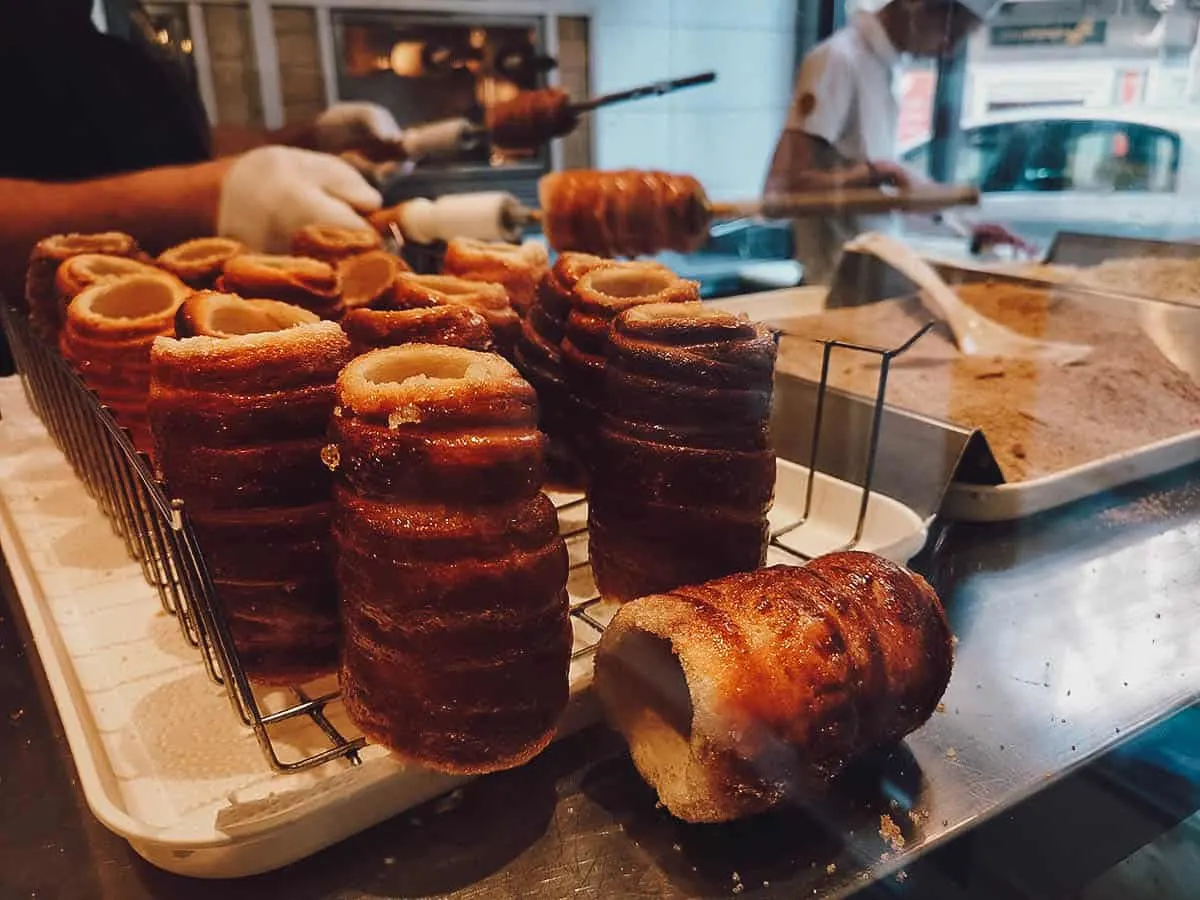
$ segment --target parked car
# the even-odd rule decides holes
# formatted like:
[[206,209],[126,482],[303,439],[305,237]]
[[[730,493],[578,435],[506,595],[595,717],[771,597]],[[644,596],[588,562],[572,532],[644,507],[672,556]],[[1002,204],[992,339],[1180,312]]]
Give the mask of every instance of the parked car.
[[[1132,108],[1040,107],[998,113],[964,125],[953,181],[979,185],[982,195],[981,207],[962,212],[967,222],[996,222],[1045,247],[1060,230],[1168,240],[1200,239],[1200,117],[1187,111]],[[902,159],[917,170],[926,172],[930,148],[928,140],[902,151]]]

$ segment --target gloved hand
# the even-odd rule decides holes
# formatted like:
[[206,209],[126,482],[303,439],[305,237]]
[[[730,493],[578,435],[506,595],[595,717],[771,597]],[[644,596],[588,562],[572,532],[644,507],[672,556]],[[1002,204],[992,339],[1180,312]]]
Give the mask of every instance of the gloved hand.
[[351,165],[334,156],[289,147],[267,146],[248,152],[232,163],[222,180],[217,221],[217,234],[234,238],[257,250],[274,253],[288,252],[293,233],[306,225],[319,224],[364,229],[371,227],[360,214],[380,209],[382,198]]
[[313,124],[313,138],[316,148],[329,153],[338,153],[353,149],[367,149],[380,144],[394,145],[401,140],[403,133],[390,111],[378,104],[369,102],[342,102],[333,105],[320,114]]
[[970,252],[975,255],[997,246],[1011,246],[1017,251],[1029,256],[1035,256],[1040,255],[1040,249],[1022,238],[1003,226],[995,223],[980,223],[973,227],[970,237]]

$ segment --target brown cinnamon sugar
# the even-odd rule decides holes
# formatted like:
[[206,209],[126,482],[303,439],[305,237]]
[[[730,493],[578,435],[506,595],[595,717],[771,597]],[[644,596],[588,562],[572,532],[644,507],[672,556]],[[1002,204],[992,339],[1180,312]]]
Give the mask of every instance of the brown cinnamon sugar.
[[[961,357],[945,327],[940,324],[893,363],[888,385],[888,404],[983,430],[1007,482],[1021,481],[1044,476],[1200,428],[1200,387],[1167,360],[1140,328],[1135,308],[1117,301],[1083,300],[1022,286],[995,282],[959,287],[961,298],[985,315],[1025,335],[1089,344],[1095,349],[1083,363],[1066,367],[1013,358]],[[819,377],[820,347],[809,338],[836,338],[887,347],[899,345],[930,318],[917,299],[882,302],[792,321],[781,346],[779,370],[815,381]],[[874,394],[879,367],[876,358],[844,350],[833,353],[829,384],[862,395]]]

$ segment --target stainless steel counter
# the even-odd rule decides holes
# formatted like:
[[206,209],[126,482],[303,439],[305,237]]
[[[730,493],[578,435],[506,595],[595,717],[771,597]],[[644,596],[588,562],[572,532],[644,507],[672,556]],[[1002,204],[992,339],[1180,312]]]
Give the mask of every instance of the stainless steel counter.
[[[383,825],[282,872],[220,887],[221,897],[357,898],[455,894],[465,897],[522,896],[836,896],[852,892],[876,877],[910,865],[914,857],[1028,796],[1196,696],[1200,672],[1200,468],[1010,525],[937,528],[916,566],[929,574],[945,599],[959,641],[955,673],[941,713],[905,743],[858,766],[808,809],[792,809],[729,826],[685,826],[655,807],[654,796],[640,781],[612,735],[595,728],[552,749],[528,767],[472,783],[464,792]],[[0,672],[7,714],[0,763],[7,807],[0,838],[0,896],[211,897],[215,887],[150,870],[79,808],[62,744],[4,612]],[[880,816],[887,814],[903,834],[904,848],[891,847],[880,835]]]

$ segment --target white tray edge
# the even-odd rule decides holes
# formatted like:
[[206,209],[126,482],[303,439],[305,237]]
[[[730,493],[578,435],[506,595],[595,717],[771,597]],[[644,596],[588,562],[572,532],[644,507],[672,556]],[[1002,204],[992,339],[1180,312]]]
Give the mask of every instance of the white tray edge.
[[1200,461],[1200,429],[1163,440],[1038,479],[995,486],[984,486],[953,482],[947,491],[940,512],[947,519],[968,522],[997,522],[1024,518],[1117,487],[1125,485]]

